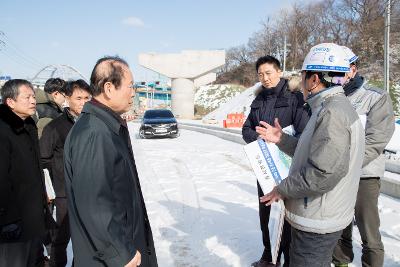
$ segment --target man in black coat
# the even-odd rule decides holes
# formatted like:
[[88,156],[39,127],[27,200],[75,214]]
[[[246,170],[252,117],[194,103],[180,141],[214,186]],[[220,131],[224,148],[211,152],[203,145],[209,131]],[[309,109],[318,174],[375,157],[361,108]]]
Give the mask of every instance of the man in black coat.
[[[309,118],[307,111],[303,108],[304,102],[301,92],[291,92],[288,88],[288,80],[281,78],[280,62],[275,58],[271,56],[265,56],[258,59],[256,63],[256,70],[258,74],[258,78],[262,85],[256,92],[256,97],[252,103],[250,113],[243,126],[242,131],[243,138],[247,144],[254,141],[260,136],[256,131],[256,126],[259,126],[260,120],[273,125],[276,117],[283,128],[292,125],[298,137],[301,134],[307,123]],[[260,267],[273,266],[271,252],[268,224],[270,211],[270,207],[260,202],[259,207],[259,213],[264,249],[263,253],[260,259],[252,264],[252,266]],[[278,258],[279,262],[282,251],[285,257],[285,262],[284,266],[289,266],[289,261],[290,233],[291,231],[289,223],[285,221]],[[258,194],[260,198],[264,195],[260,186],[257,181]]]
[[31,117],[35,113],[36,101],[32,84],[25,80],[15,79],[5,82],[1,94],[4,104],[0,104],[0,234],[0,266],[14,267],[41,266],[43,258],[40,258],[42,240],[46,226],[45,222],[47,207],[46,195],[40,158],[37,131],[34,121]]
[[64,149],[66,189],[75,267],[110,266],[137,266],[150,267],[157,266],[157,262],[151,230],[136,168],[127,126],[120,116],[131,108],[134,94],[132,74],[127,63],[118,57],[106,57],[97,61],[91,76],[91,87],[93,99],[86,103],[78,120],[72,128],[66,141]]
[[66,250],[70,237],[69,222],[67,212],[67,202],[65,190],[64,165],[64,147],[65,141],[70,130],[80,114],[85,103],[90,100],[90,87],[85,81],[81,80],[67,82],[64,88],[65,97],[69,107],[64,109],[64,113],[47,124],[44,129],[39,142],[40,146],[41,158],[44,168],[48,168],[56,194],[55,202],[56,210],[56,221],[59,228],[51,232],[51,240],[50,267],[63,266],[67,265],[67,255]]
[[62,105],[64,104],[65,100],[65,94],[63,90],[65,83],[65,81],[59,78],[51,78],[46,81],[44,88],[44,95],[43,99],[39,98],[37,102],[37,107],[38,119],[47,117],[48,118],[55,119],[63,113]]
[[64,89],[65,81],[59,78],[51,78],[46,81],[44,86],[44,90],[38,89],[36,91],[36,98],[37,102],[36,109],[36,113],[34,119],[36,120],[38,129],[39,137],[41,137],[44,127],[52,120],[62,115],[63,113],[63,106],[65,102],[65,96]]

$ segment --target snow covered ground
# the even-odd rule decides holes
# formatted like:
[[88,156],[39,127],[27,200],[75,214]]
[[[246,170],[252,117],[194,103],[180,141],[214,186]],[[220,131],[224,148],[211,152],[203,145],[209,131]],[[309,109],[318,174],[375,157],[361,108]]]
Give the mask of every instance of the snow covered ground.
[[[255,178],[244,154],[242,145],[231,142],[209,135],[183,130],[177,139],[137,139],[137,124],[129,123],[132,143],[155,242],[159,266],[213,266],[217,267],[232,266],[248,266],[260,257],[262,245],[259,227],[257,195]],[[381,232],[386,251],[384,266],[392,267],[400,265],[400,200],[382,195],[379,200],[380,215],[382,222]],[[361,266],[359,258],[361,250],[360,239],[356,227],[354,232],[356,259],[355,266]]]

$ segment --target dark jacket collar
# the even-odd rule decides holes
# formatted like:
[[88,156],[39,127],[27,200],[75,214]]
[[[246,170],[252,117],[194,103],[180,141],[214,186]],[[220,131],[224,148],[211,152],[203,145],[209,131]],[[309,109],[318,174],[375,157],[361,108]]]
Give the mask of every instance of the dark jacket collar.
[[60,113],[63,111],[61,107],[55,102],[53,97],[49,94],[44,91],[45,90],[39,89],[35,89],[36,101],[37,105],[43,104],[48,105],[52,107]]
[[277,85],[275,87],[271,88],[265,88],[265,87],[261,85],[260,89],[256,93],[256,95],[259,95],[265,98],[273,96],[278,96],[282,94],[283,89],[287,87],[287,80],[283,78],[281,78]]
[[355,74],[354,78],[350,79],[348,83],[344,85],[343,89],[344,89],[346,97],[347,96],[353,94],[357,89],[361,88],[361,87],[364,83],[364,78],[360,75],[357,72],[356,75]]
[[127,128],[127,126],[124,120],[116,113],[111,109],[105,105],[93,98],[92,100],[86,103],[85,104],[83,108],[82,113],[87,113],[92,114],[99,118],[101,120],[117,134],[119,134],[120,129],[121,125]]
[[75,122],[77,118],[72,115],[69,108],[67,107],[65,108],[64,109],[64,115],[67,119],[68,120],[73,123],[75,123]]
[[14,131],[18,133],[22,131],[25,127],[27,125],[31,125],[34,127],[36,127],[34,120],[30,117],[24,120],[22,119],[11,110],[8,106],[4,104],[0,104],[0,119],[2,120],[9,125]]

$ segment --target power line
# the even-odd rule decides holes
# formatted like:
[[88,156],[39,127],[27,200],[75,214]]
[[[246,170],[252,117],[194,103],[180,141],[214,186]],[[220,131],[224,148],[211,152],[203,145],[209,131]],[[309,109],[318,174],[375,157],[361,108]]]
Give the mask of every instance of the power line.
[[18,60],[19,62],[23,62],[24,65],[28,65],[32,66],[36,68],[39,68],[40,66],[39,64],[31,61],[20,55],[15,52],[15,50],[10,49],[10,46],[6,45],[8,44],[1,40],[0,41],[0,49],[5,53],[7,52],[9,56]]
[[9,39],[7,35],[2,31],[0,31],[0,42],[3,42],[7,49],[12,53],[23,60],[24,61],[29,62],[29,64],[36,66],[41,66],[45,65],[41,62],[32,57],[23,51]]
[[34,71],[34,68],[28,66],[24,63],[22,62],[18,59],[10,55],[6,52],[6,50],[0,48],[0,52],[13,62],[19,66],[31,71]]
[[1,54],[5,55],[9,60],[18,65],[18,67],[21,67],[25,69],[30,70],[30,72],[34,72],[37,69],[41,67],[40,63],[36,62],[32,59],[31,59],[24,55],[25,53],[17,47],[14,45],[12,45],[10,41],[4,32],[0,31],[0,48]]
[[17,67],[22,67],[26,69],[35,70],[39,68],[39,66],[38,65],[34,65],[20,58],[15,56],[16,55],[9,51],[10,50],[3,49],[2,50],[0,46],[0,54],[2,54],[6,56],[7,58],[13,62],[19,66]]

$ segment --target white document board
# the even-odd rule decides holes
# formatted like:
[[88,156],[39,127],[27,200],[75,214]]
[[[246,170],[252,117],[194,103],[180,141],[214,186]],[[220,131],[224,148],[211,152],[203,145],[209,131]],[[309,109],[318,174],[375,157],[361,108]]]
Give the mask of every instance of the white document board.
[[[253,170],[264,194],[268,193],[279,183],[288,176],[290,166],[291,162],[291,158],[280,150],[275,144],[267,143],[263,139],[259,139],[244,146],[245,152],[249,160]],[[284,221],[285,209],[284,204],[282,200],[279,201],[272,204],[271,207],[270,217],[268,223],[269,232],[271,247],[271,253],[273,262],[275,265],[278,255]]]

